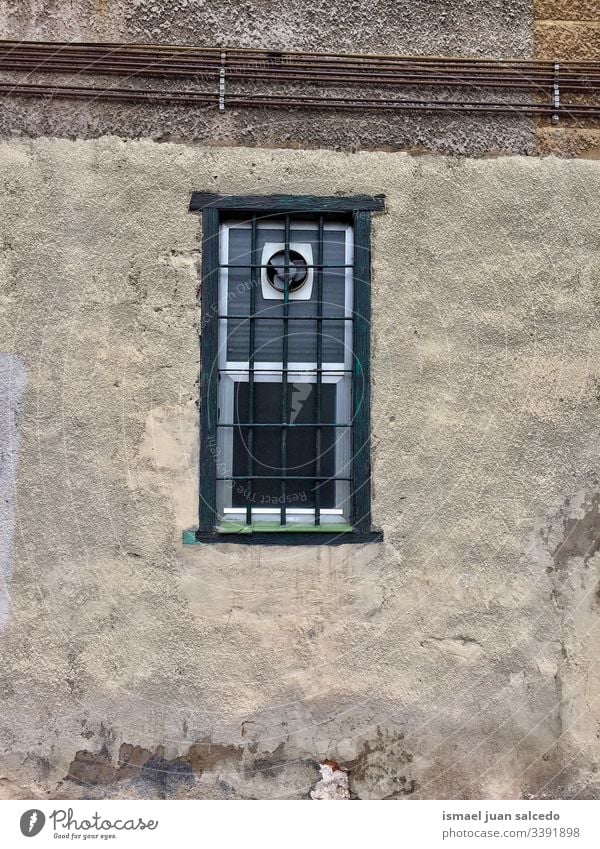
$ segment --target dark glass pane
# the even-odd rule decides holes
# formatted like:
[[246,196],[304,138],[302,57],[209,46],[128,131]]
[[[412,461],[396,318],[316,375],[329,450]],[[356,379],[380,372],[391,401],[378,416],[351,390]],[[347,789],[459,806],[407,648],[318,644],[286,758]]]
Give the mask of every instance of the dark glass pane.
[[[228,284],[226,292],[227,303],[223,311],[224,314],[239,316],[245,316],[249,315],[251,282],[250,272],[244,269],[229,269],[228,276]],[[227,321],[227,352],[226,356],[228,361],[247,361],[249,354],[249,321],[232,319]]]
[[[287,428],[286,475],[312,478],[317,474],[316,451],[316,428],[312,426]],[[252,456],[253,476],[278,476],[282,474],[281,457],[281,426],[253,428]],[[317,404],[317,383],[290,383],[287,387],[287,414],[289,423],[311,425],[316,422]],[[235,483],[233,495],[233,507],[243,507],[249,494],[252,507],[281,506],[281,483],[279,479]],[[281,423],[281,400],[282,382],[261,382],[254,383],[254,421],[260,423]],[[248,472],[249,444],[249,427],[233,428],[233,475],[247,476]],[[295,505],[311,508],[315,506],[314,481],[290,480],[286,486],[286,506],[291,508]],[[328,478],[334,475],[336,429],[326,427],[321,429],[320,474]],[[321,422],[335,422],[335,406],[336,384],[323,384],[321,388]],[[234,407],[234,422],[248,422],[248,382],[236,383]],[[331,480],[318,483],[321,493],[321,508],[335,507],[335,485]]]
[[281,363],[283,356],[283,348],[284,324],[282,319],[271,319],[267,320],[255,321],[255,362],[259,363],[270,362]]
[[[346,322],[338,321],[331,321],[323,320],[321,324],[322,330],[322,359],[324,363],[345,363],[344,353],[346,349],[345,342]],[[351,359],[351,349],[348,353],[348,359]]]
[[317,358],[317,324],[316,320],[297,320],[288,323],[288,360],[292,363],[296,362],[305,363],[315,363]]
[[242,266],[249,266],[252,260],[251,253],[251,241],[252,231],[250,226],[232,227],[228,230],[228,255],[227,262],[229,265]]
[[246,268],[234,269],[230,268],[227,273],[228,275],[228,284],[226,296],[227,301],[226,312],[233,315],[248,315],[250,302],[251,278],[251,270]]
[[[254,380],[253,388],[254,402],[253,421],[259,423],[266,424],[270,423],[277,424],[281,422],[281,391],[282,383],[278,381],[267,382]],[[237,382],[235,385],[234,422],[248,422],[250,412],[248,406],[248,382]],[[279,434],[276,439],[279,443]]]
[[322,315],[326,317],[337,318],[343,318],[346,314],[345,307],[346,274],[344,269],[324,269],[323,274],[323,288]]
[[[227,359],[229,362],[234,361],[241,361],[245,362],[248,360],[249,344],[249,321],[242,319],[229,319],[226,321],[227,335]],[[225,327],[225,322],[221,322],[221,326]]]
[[[317,391],[318,387],[316,382],[307,383],[291,379],[288,385],[288,397],[287,414],[289,423],[302,424],[317,423]],[[321,383],[321,413],[319,421],[331,423],[336,421],[335,410],[336,384],[330,383]]]
[[324,265],[344,265],[346,260],[346,233],[345,229],[341,229],[331,230],[326,227],[324,232],[323,253]]
[[[345,311],[346,268],[328,268],[323,269],[323,298],[322,315],[332,317],[344,317]],[[324,232],[323,255],[323,265],[328,266],[343,266],[346,261],[346,233],[342,230],[326,230]]]

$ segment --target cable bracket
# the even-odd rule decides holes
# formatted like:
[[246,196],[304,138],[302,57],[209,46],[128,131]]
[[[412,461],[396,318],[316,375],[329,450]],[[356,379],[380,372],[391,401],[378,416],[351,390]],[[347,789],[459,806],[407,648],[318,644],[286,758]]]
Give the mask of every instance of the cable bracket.
[[552,104],[554,111],[552,115],[551,121],[553,125],[558,125],[560,118],[559,112],[561,107],[560,94],[560,64],[555,61],[554,68],[554,82],[553,89]]
[[219,111],[224,113],[225,109],[225,76],[226,72],[225,68],[226,60],[226,52],[222,50],[221,55],[221,65],[219,73]]

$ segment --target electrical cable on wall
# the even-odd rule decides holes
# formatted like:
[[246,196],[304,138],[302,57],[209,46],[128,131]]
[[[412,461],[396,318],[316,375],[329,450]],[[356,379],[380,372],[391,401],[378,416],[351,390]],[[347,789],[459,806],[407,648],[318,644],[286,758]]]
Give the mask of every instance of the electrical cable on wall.
[[[317,54],[238,49],[202,48],[167,45],[99,44],[1,41],[0,46],[0,70],[17,75],[13,81],[0,83],[0,96],[109,100],[225,109],[224,78],[234,85],[227,93],[227,108],[245,108],[424,111],[502,113],[519,113],[548,117],[557,122],[556,87],[561,87],[560,115],[581,119],[600,116],[600,62],[567,62],[437,57],[410,57],[346,54]],[[139,88],[129,86],[79,85],[20,81],[18,75],[80,75],[121,76],[127,83],[138,78],[178,78],[200,83],[218,83],[206,90]],[[344,88],[344,95],[327,92],[300,94],[297,88],[326,85],[328,89]],[[435,98],[415,97],[414,91],[423,87],[441,89],[444,95]],[[472,100],[463,95],[468,90],[493,93],[494,99]],[[527,103],[510,97],[497,99],[499,93],[527,92],[532,96]],[[294,86],[294,91],[273,91],[273,86]],[[396,96],[401,89],[408,90],[407,96]]]

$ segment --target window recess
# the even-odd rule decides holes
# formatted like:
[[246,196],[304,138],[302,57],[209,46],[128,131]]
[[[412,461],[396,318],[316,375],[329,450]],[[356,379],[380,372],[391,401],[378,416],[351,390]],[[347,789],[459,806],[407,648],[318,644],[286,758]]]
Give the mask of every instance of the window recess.
[[224,198],[194,194],[191,207],[203,210],[203,243],[201,345],[201,441],[199,529],[194,538],[198,541],[281,543],[340,543],[381,539],[381,535],[371,530],[369,427],[370,211],[384,206],[381,198],[246,198]]

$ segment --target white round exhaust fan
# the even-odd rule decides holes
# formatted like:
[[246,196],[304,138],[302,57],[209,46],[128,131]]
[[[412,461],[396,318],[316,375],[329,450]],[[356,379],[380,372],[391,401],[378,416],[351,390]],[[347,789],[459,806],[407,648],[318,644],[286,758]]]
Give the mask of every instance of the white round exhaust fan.
[[[311,299],[313,280],[313,256],[311,243],[289,243],[287,279],[289,296],[289,300],[307,300]],[[264,299],[283,299],[286,279],[285,256],[285,243],[266,243],[263,248],[261,264],[262,265],[261,282],[262,295]]]

